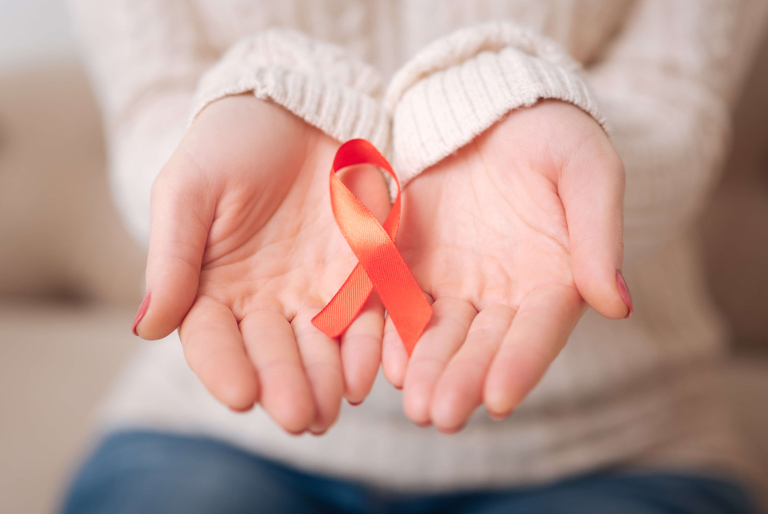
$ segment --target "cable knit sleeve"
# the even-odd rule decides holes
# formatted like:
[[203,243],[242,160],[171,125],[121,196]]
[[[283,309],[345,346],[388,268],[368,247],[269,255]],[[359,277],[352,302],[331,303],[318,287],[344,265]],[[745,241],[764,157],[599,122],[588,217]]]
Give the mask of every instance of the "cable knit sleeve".
[[150,190],[155,177],[181,140],[190,121],[208,104],[227,95],[251,92],[258,98],[274,101],[339,140],[362,136],[385,150],[389,133],[388,120],[375,96],[379,94],[380,80],[373,69],[340,47],[312,40],[308,36],[289,30],[268,29],[245,37],[221,56],[212,48],[205,35],[205,22],[195,10],[193,3],[180,0],[71,0],[76,24],[84,43],[88,65],[104,114],[109,146],[112,185],[118,206],[132,233],[141,241],[148,242]]
[[376,98],[381,86],[380,77],[372,67],[354,58],[343,48],[314,40],[299,32],[283,29],[272,29],[244,39],[232,48],[203,78],[197,92],[193,111],[193,117],[209,103],[227,95],[251,92],[259,98],[272,100],[340,141],[358,137],[367,139],[383,150],[387,145],[388,121]]
[[612,141],[624,161],[627,174],[625,205],[625,244],[627,260],[637,259],[687,230],[703,207],[728,151],[732,109],[758,44],[768,13],[768,3],[761,0],[643,0],[636,7],[629,21],[604,57],[587,72],[587,79],[612,127]]
[[403,186],[422,171],[468,143],[513,109],[532,105],[540,99],[558,99],[572,103],[587,112],[605,127],[605,121],[580,73],[580,66],[555,42],[510,21],[489,23],[459,30],[429,45],[412,59],[393,77],[385,97],[385,104],[392,117],[392,149],[394,165]]

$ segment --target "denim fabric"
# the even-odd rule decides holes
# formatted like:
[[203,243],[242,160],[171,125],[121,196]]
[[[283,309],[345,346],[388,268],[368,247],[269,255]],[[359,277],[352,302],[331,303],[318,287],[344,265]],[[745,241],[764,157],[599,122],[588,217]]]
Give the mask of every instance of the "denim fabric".
[[664,473],[625,474],[609,473],[595,474],[550,485],[497,491],[483,491],[442,494],[389,494],[354,482],[304,473],[214,440],[154,432],[129,431],[114,433],[103,440],[75,478],[63,508],[65,514],[129,514],[352,513],[385,513],[424,514],[428,513],[599,514],[756,514],[757,510],[744,490],[737,483],[710,477]]

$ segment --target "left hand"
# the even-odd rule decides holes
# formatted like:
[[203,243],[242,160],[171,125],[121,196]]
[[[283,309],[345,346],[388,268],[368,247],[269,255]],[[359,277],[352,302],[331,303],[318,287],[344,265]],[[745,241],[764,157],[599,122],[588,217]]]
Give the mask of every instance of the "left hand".
[[390,320],[386,324],[382,361],[385,375],[394,386],[403,388],[404,413],[418,425],[433,424],[445,433],[459,430],[481,403],[495,419],[508,416],[538,382],[566,342],[585,309],[585,302],[599,313],[611,319],[625,318],[632,310],[619,276],[623,258],[622,225],[624,174],[623,164],[603,130],[591,117],[573,105],[557,101],[543,101],[532,107],[515,110],[457,153],[422,173],[407,186],[398,246],[423,289],[434,299],[434,315],[409,360]]

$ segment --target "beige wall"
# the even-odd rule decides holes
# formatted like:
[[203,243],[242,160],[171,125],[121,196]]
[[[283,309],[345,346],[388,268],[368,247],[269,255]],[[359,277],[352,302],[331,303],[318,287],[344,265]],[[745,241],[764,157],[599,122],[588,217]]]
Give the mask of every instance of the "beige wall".
[[74,58],[77,53],[77,47],[73,31],[69,23],[66,0],[0,0],[0,71],[68,58]]

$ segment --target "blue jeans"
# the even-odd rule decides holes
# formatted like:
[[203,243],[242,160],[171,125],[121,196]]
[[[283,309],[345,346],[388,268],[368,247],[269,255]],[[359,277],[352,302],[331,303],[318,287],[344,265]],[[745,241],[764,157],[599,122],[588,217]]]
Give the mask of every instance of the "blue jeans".
[[153,432],[116,432],[103,441],[77,475],[63,507],[64,514],[129,514],[352,513],[450,513],[577,514],[754,514],[758,512],[744,490],[734,483],[709,477],[662,473],[632,474],[600,473],[545,486],[504,490],[433,494],[415,494],[385,493],[354,482],[303,473],[214,440]]

